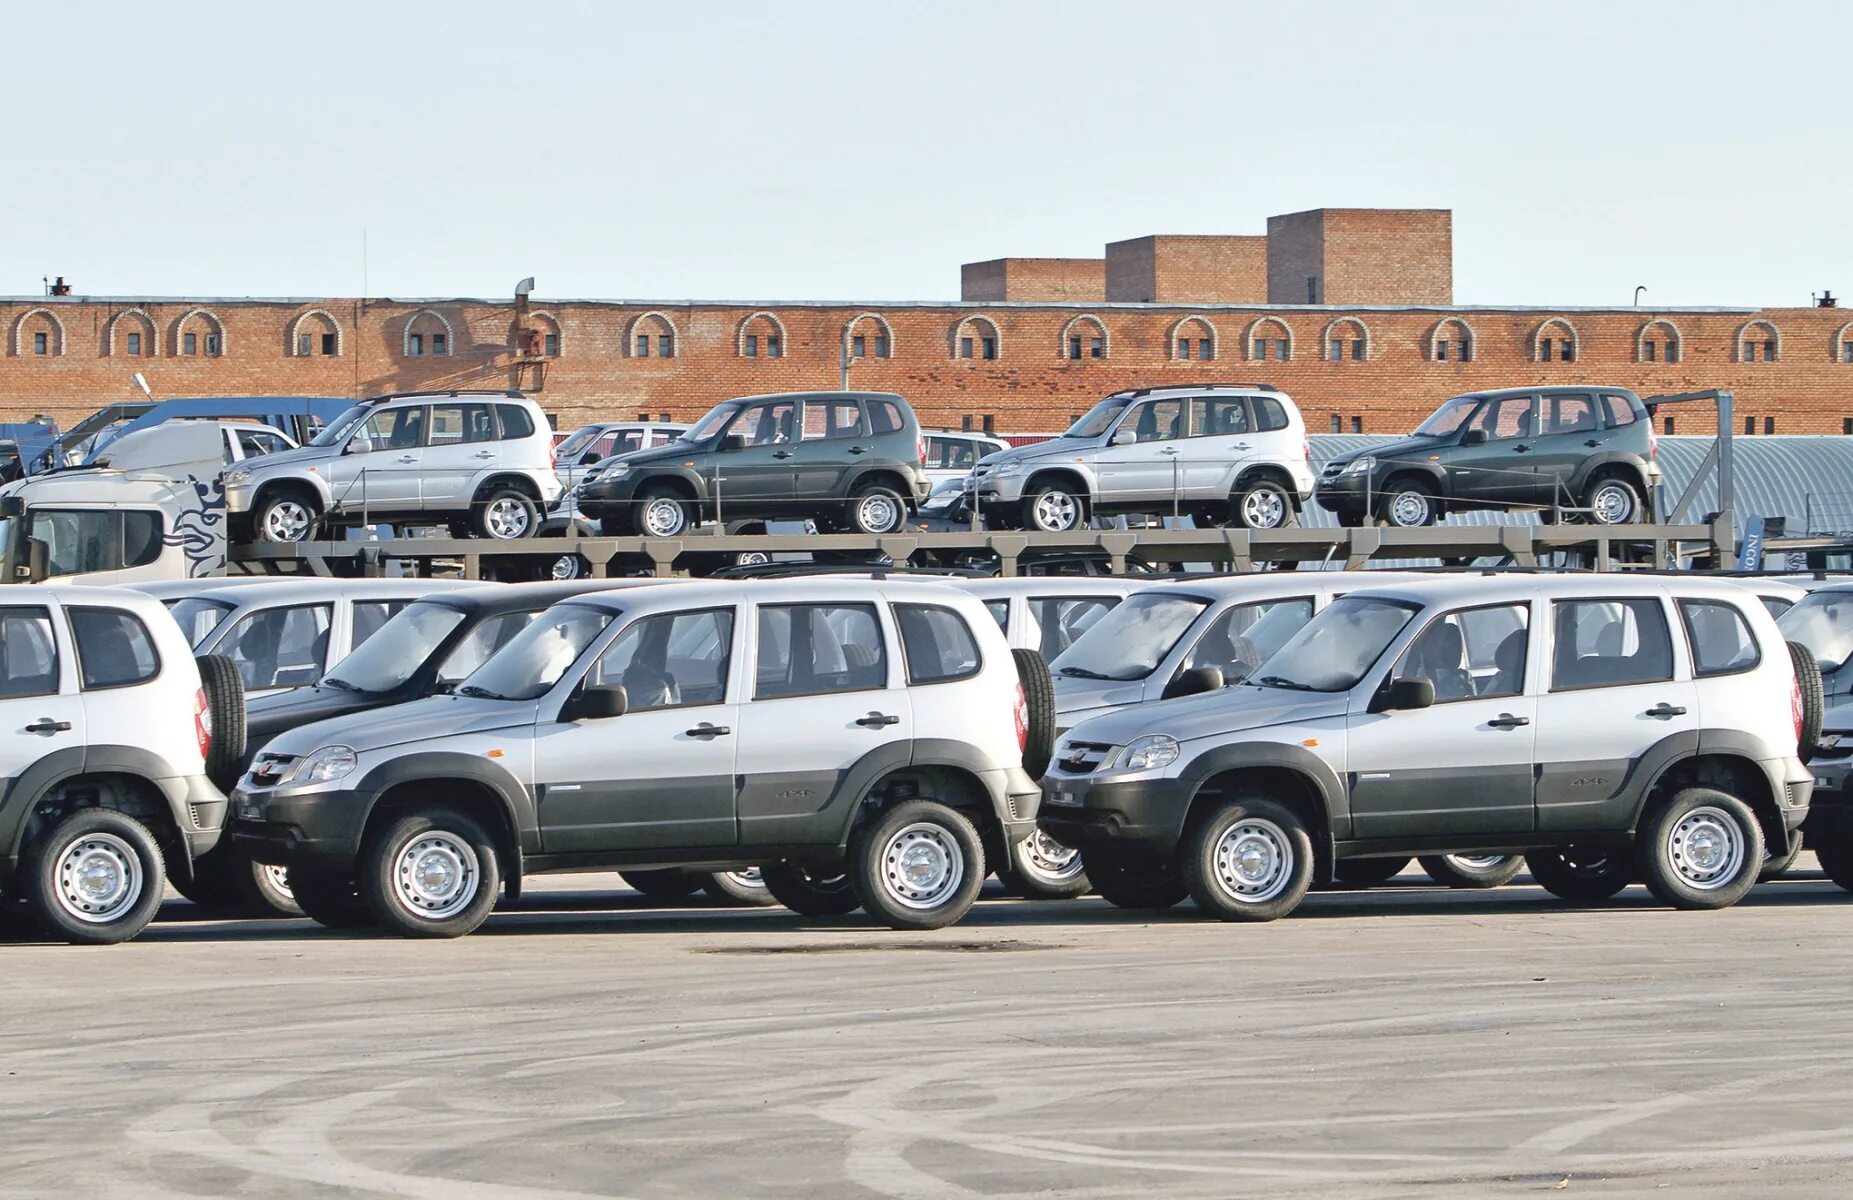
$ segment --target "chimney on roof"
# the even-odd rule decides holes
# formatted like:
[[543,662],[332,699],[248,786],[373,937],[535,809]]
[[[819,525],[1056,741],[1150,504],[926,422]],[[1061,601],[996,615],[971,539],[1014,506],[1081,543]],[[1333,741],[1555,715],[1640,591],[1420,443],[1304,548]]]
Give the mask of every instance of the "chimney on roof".
[[1817,307],[1824,308],[1833,308],[1837,307],[1838,299],[1832,295],[1831,290],[1824,290],[1816,301]]
[[72,289],[63,276],[56,276],[53,281],[50,291],[51,296],[69,296]]

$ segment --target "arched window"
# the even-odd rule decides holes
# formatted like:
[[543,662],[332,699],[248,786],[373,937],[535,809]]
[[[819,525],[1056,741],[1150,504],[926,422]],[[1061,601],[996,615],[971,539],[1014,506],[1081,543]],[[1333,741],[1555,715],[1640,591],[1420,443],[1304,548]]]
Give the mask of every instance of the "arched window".
[[[528,314],[528,327],[535,339],[534,351],[542,358],[558,358],[562,355],[563,337],[560,322],[550,313],[543,310],[535,310]],[[528,348],[524,347],[522,351],[527,352]]]
[[967,360],[996,360],[1001,354],[1001,338],[997,324],[987,316],[974,314],[957,321],[951,329],[950,351],[953,358]]
[[452,325],[441,313],[431,309],[423,309],[412,314],[405,323],[402,340],[402,350],[405,357],[443,357],[452,355],[455,350],[455,337]]
[[158,339],[155,322],[149,313],[139,307],[116,312],[105,327],[104,353],[109,356],[152,357],[158,355]]
[[1063,326],[1060,341],[1060,355],[1068,360],[1099,359],[1109,358],[1111,352],[1110,337],[1104,324],[1099,318],[1090,314],[1082,314],[1073,318]]
[[321,309],[312,309],[301,313],[291,322],[287,333],[286,353],[295,357],[338,357],[344,352],[342,326],[331,313]]
[[1844,364],[1853,364],[1853,321],[1840,327],[1833,336],[1830,346],[1830,355],[1834,360]]
[[64,327],[58,315],[50,309],[41,307],[25,311],[14,322],[11,331],[9,350],[12,355],[44,357],[63,356],[66,351],[66,336]]
[[787,340],[785,327],[779,317],[771,312],[763,311],[751,314],[742,321],[737,329],[737,352],[740,357],[777,359],[784,356]]
[[1764,319],[1753,319],[1740,327],[1736,335],[1736,362],[1779,361],[1781,348],[1781,334],[1773,323]]
[[1248,358],[1253,361],[1272,359],[1279,361],[1290,361],[1293,356],[1293,336],[1291,328],[1281,319],[1273,316],[1264,316],[1251,323],[1244,337]]
[[181,316],[174,324],[174,354],[181,356],[196,356],[217,357],[225,354],[226,340],[223,322],[207,309],[194,309]]
[[849,357],[886,359],[892,357],[894,350],[894,338],[892,328],[883,316],[871,312],[858,315],[846,324],[844,332],[844,343]]
[[1463,318],[1450,317],[1440,321],[1431,329],[1428,341],[1428,358],[1432,361],[1441,362],[1450,361],[1469,362],[1473,360],[1475,347],[1475,334],[1471,327]]
[[1652,363],[1656,362],[1677,363],[1683,359],[1683,337],[1677,326],[1669,319],[1657,318],[1646,322],[1637,333],[1635,361],[1641,363]]
[[1189,361],[1194,357],[1201,361],[1212,361],[1218,357],[1219,339],[1217,330],[1206,316],[1192,315],[1181,319],[1173,325],[1168,336],[1170,356],[1175,361]]
[[630,357],[637,358],[657,357],[666,359],[678,357],[677,332],[671,318],[659,311],[650,311],[635,317],[628,326],[626,337],[626,350]]
[[1580,350],[1580,340],[1574,327],[1566,319],[1553,317],[1545,320],[1534,331],[1532,338],[1532,357],[1535,362],[1577,362]]
[[1367,327],[1360,319],[1353,317],[1340,317],[1329,322],[1322,334],[1322,343],[1327,361],[1366,361],[1370,356],[1370,335]]

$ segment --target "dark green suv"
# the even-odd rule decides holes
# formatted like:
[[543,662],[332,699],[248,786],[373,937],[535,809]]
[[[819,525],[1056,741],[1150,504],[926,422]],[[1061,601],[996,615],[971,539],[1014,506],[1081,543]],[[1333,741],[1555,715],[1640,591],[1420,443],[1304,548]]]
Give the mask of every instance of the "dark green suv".
[[680,536],[702,521],[812,520],[826,532],[896,533],[929,494],[923,467],[923,442],[915,415],[903,397],[889,393],[831,392],[774,394],[731,399],[716,406],[675,442],[610,459],[579,491],[578,507],[608,535]]
[[1649,520],[1649,500],[1660,481],[1651,415],[1639,396],[1625,388],[1582,386],[1509,389],[1465,394],[1448,400],[1407,438],[1329,461],[1318,476],[1314,500],[1346,525],[1361,525],[1369,518],[1398,528],[1430,525],[1453,509],[1544,509],[1544,517],[1613,525]]

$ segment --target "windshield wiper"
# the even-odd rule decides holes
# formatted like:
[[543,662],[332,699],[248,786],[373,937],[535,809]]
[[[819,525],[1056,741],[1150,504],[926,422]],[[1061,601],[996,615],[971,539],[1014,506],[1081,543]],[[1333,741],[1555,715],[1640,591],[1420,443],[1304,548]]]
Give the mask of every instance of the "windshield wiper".
[[1058,673],[1064,676],[1083,678],[1092,680],[1111,681],[1115,677],[1086,668],[1071,666],[1067,666],[1060,669]]
[[1300,691],[1316,691],[1320,690],[1308,684],[1276,675],[1268,675],[1249,681],[1258,686],[1272,687]]
[[468,697],[504,700],[509,698],[493,691],[476,685],[466,685],[456,689],[455,694]]
[[351,692],[360,692],[364,689],[336,677],[327,677],[322,681],[325,686],[336,689]]

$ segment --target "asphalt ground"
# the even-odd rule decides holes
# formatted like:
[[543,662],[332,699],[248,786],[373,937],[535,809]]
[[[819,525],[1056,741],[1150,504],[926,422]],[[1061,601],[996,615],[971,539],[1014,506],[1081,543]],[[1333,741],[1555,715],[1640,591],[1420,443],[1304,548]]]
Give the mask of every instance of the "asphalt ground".
[[1853,1192],[1853,975],[1847,949],[1853,898],[1815,874],[1806,855],[1798,878],[1765,885],[1727,912],[1672,912],[1637,887],[1602,907],[1571,908],[1523,881],[1492,892],[1448,892],[1411,873],[1384,889],[1316,893],[1291,919],[1245,927],[1198,919],[1188,905],[1155,917],[1122,913],[1095,899],[1027,904],[989,893],[962,925],[932,934],[896,934],[867,920],[648,902],[604,875],[551,878],[466,940],[432,943],[329,932],[305,922],[222,922],[175,898],[136,943],[104,949],[31,942],[0,945],[0,1189],[5,1197],[901,1197],[1465,1197],[1512,1196],[1843,1197]]

